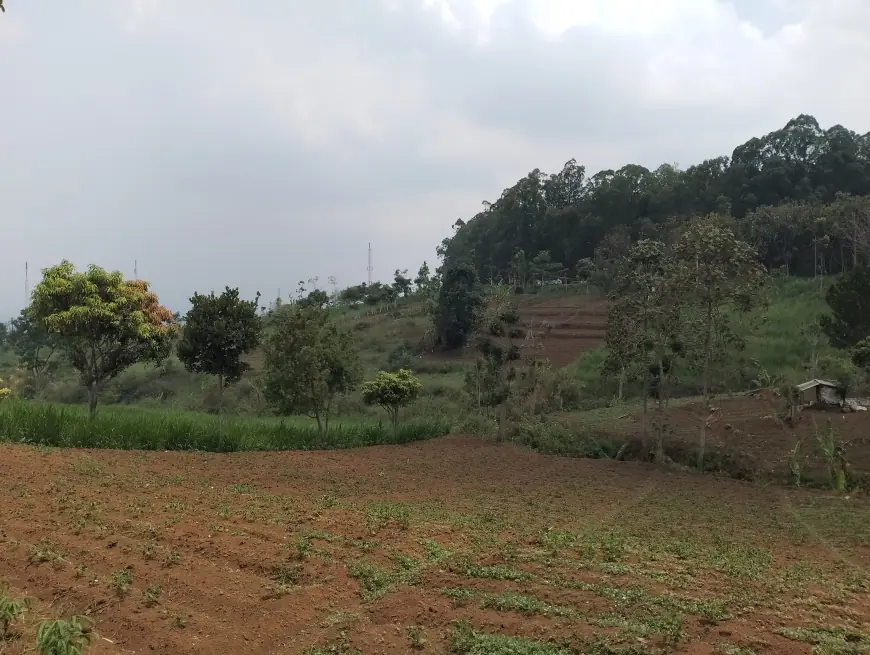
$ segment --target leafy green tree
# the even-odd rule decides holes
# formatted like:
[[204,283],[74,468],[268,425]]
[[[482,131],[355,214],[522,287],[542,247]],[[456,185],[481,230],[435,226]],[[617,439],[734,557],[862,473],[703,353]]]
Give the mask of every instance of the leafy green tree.
[[240,299],[238,288],[226,288],[218,297],[213,292],[207,295],[195,294],[190,298],[191,308],[186,314],[181,338],[177,346],[177,356],[189,372],[218,376],[220,404],[218,410],[222,413],[224,388],[239,380],[251,366],[241,358],[259,345],[261,322],[258,312],[260,293],[251,302]]
[[146,281],[124,280],[120,272],[108,272],[97,266],[91,266],[84,272],[77,272],[71,263],[65,260],[61,264],[44,270],[42,279],[33,292],[31,305],[28,310],[34,320],[41,322],[49,333],[57,337],[69,361],[78,372],[82,383],[88,390],[90,419],[95,416],[100,385],[113,378],[137,362],[159,363],[168,356],[177,331],[171,312],[161,305]]
[[29,308],[24,308],[18,317],[11,321],[11,329],[7,336],[7,344],[18,354],[20,365],[27,369],[34,392],[38,392],[42,387],[45,380],[55,370],[62,360],[62,351],[59,337],[55,334],[49,332],[42,321],[35,319]]
[[865,372],[870,373],[870,335],[857,343],[852,350],[852,362],[859,368],[864,370]]
[[330,414],[337,394],[350,392],[358,383],[361,373],[358,358],[349,333],[338,329],[325,309],[313,306],[301,306],[296,305],[286,307],[275,318],[275,324],[264,345],[264,394],[267,401],[282,415],[301,414],[315,419],[321,436],[328,436]]
[[327,306],[329,302],[328,294],[322,290],[313,290],[297,302],[303,306],[308,306],[312,307],[323,308]]
[[428,296],[432,279],[430,268],[425,260],[420,267],[414,280],[414,284],[418,292]]
[[[713,364],[728,356],[728,348],[716,345],[734,343],[736,335],[731,326],[732,317],[737,313],[748,312],[758,301],[766,276],[752,247],[735,236],[722,217],[713,215],[691,221],[675,249],[677,293],[683,295],[684,301],[698,311],[700,321],[690,323],[699,331],[703,392],[708,411],[710,407]],[[701,422],[698,457],[698,467],[702,470],[706,439],[706,416]]]
[[397,429],[400,409],[409,405],[417,399],[423,388],[422,383],[407,369],[400,369],[397,373],[378,372],[375,379],[363,383],[362,388],[363,401],[369,405],[378,405],[386,411],[392,424],[394,437],[397,433]]
[[832,345],[838,348],[850,348],[870,334],[870,266],[861,264],[839,277],[828,289],[826,299],[832,314],[821,316],[820,323]]
[[663,440],[670,385],[675,374],[677,361],[686,356],[682,336],[684,325],[684,298],[675,285],[675,262],[666,245],[659,241],[646,239],[636,242],[619,268],[612,297],[613,306],[608,316],[607,342],[615,347],[606,366],[610,370],[624,371],[632,368],[642,373],[644,387],[642,421],[643,439],[647,440],[647,400],[653,391],[657,400],[656,461],[663,461]]
[[485,305],[485,299],[475,271],[469,264],[459,264],[445,271],[434,309],[434,323],[436,344],[451,349],[457,349],[464,346],[476,329]]
[[560,262],[555,262],[551,260],[551,256],[549,251],[544,250],[537,253],[531,262],[531,270],[533,275],[542,285],[553,279],[557,278],[559,273],[563,266]]
[[407,269],[403,270],[396,269],[394,275],[394,283],[393,288],[404,297],[410,295],[412,287],[412,280],[407,276],[408,272]]

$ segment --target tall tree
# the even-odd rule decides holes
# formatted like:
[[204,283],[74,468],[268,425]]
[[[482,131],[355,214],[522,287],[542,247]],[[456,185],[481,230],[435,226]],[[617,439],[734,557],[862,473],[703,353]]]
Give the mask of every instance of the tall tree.
[[431,274],[430,269],[426,261],[424,261],[418,270],[418,272],[414,280],[414,284],[418,293],[428,294],[431,281]]
[[161,305],[146,281],[125,280],[120,272],[108,272],[97,266],[91,266],[84,272],[77,272],[71,263],[65,260],[61,264],[44,270],[42,279],[33,292],[29,310],[34,320],[41,321],[49,333],[56,335],[69,361],[78,372],[89,397],[89,416],[92,420],[96,413],[99,387],[137,362],[161,362],[169,353],[178,328],[170,311]]
[[643,439],[646,443],[648,431],[648,398],[654,390],[657,401],[657,421],[655,459],[663,462],[663,441],[670,384],[675,373],[677,360],[685,355],[682,338],[684,297],[676,290],[674,260],[666,245],[660,241],[644,239],[633,245],[618,271],[612,296],[613,305],[608,317],[607,341],[615,347],[606,366],[612,369],[624,370],[633,367],[642,373],[644,386],[642,418]]
[[24,308],[18,317],[11,321],[11,329],[7,336],[7,342],[18,355],[20,364],[28,371],[33,392],[38,393],[44,385],[46,378],[54,371],[61,361],[62,355],[58,336],[49,332],[42,321],[35,319],[29,308]]
[[[710,215],[691,221],[676,247],[676,278],[677,292],[683,295],[685,301],[697,309],[701,321],[692,324],[699,328],[702,366],[703,392],[708,412],[711,404],[711,380],[714,362],[727,353],[725,349],[716,347],[718,343],[732,342],[736,335],[731,328],[730,321],[735,312],[748,312],[758,299],[766,276],[751,246],[737,238],[721,216]],[[701,422],[698,456],[698,468],[703,469],[707,419],[706,415]]]
[[436,343],[450,349],[455,349],[463,347],[475,330],[485,304],[484,296],[475,271],[469,264],[458,264],[445,271],[434,310],[434,323]]
[[402,270],[396,269],[394,275],[394,289],[404,297],[407,297],[411,292],[412,284],[412,280],[408,277],[408,273],[407,269]]
[[264,343],[264,394],[268,402],[282,415],[295,414],[307,415],[316,421],[321,436],[328,436],[330,416],[336,394],[352,391],[360,379],[361,369],[349,332],[339,330],[325,308],[296,305],[287,307],[275,317],[274,328]]
[[849,348],[870,335],[870,266],[860,265],[849,271],[837,279],[828,289],[826,299],[832,314],[822,316],[820,320],[821,326],[833,346],[839,348]]
[[190,298],[191,308],[186,314],[181,339],[177,346],[177,356],[189,372],[217,376],[219,388],[219,413],[223,412],[223,392],[228,385],[239,380],[251,366],[241,358],[259,344],[261,321],[258,312],[260,293],[251,302],[240,299],[238,288],[226,288],[218,297],[213,292],[207,295],[195,294]]

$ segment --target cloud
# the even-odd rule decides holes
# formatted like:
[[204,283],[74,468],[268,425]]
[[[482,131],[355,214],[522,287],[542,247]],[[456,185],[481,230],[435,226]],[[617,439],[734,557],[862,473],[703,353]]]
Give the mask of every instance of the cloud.
[[10,0],[0,23],[0,120],[0,177],[4,262],[13,282],[0,288],[0,316],[13,314],[23,302],[23,261],[35,269],[68,257],[82,267],[93,262],[132,273],[133,259],[167,302],[180,309],[191,292],[238,285],[248,295],[259,289],[268,297],[314,275],[350,284],[364,279],[366,243],[374,243],[376,275],[386,279],[394,268],[417,268],[460,216],[468,217],[533,167],[553,170],[574,156],[591,171],[631,163],[691,162],[725,153],[749,137],[775,129],[800,112],[813,113],[822,122],[869,130],[870,6],[862,0],[656,0],[263,0],[254,4],[220,0],[80,0],[50,4]]

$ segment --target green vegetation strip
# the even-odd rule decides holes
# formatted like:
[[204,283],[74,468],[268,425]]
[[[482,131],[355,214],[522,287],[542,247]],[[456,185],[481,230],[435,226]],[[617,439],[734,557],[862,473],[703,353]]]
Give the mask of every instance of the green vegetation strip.
[[449,434],[452,426],[448,421],[432,418],[413,420],[398,425],[396,430],[380,422],[344,422],[338,419],[330,426],[328,435],[321,435],[314,424],[304,420],[230,417],[220,420],[217,416],[182,412],[113,407],[104,407],[91,422],[84,407],[24,402],[8,402],[0,405],[0,442],[17,443],[55,447],[95,448],[138,450],[191,450],[217,452],[333,449],[414,442]]
[[468,621],[456,621],[453,625],[451,637],[450,652],[459,655],[648,655],[655,652],[641,645],[622,647],[612,645],[600,639],[585,640],[582,644],[565,644],[537,641],[522,637],[496,634],[489,634],[476,630]]

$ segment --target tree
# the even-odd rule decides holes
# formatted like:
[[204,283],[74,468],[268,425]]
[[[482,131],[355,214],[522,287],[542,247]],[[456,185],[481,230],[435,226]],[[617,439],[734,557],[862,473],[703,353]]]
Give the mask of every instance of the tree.
[[542,285],[557,277],[559,272],[563,267],[561,263],[551,261],[551,256],[549,251],[544,250],[539,252],[531,261],[531,270],[533,275],[539,282]]
[[301,298],[298,302],[300,305],[320,308],[327,306],[329,302],[329,298],[326,292],[322,290],[313,290],[307,294],[304,298]]
[[7,344],[13,348],[19,357],[20,364],[26,368],[38,386],[43,377],[53,371],[59,363],[60,357],[60,341],[56,334],[49,333],[43,322],[35,319],[29,308],[24,308],[18,317],[11,321],[11,329],[7,336]]
[[613,348],[605,365],[605,370],[622,372],[633,368],[642,374],[644,386],[642,420],[643,440],[647,438],[647,403],[652,391],[657,399],[656,461],[663,461],[663,441],[665,416],[668,404],[670,383],[675,373],[677,361],[685,356],[684,345],[681,335],[683,326],[683,299],[675,286],[674,260],[666,245],[660,241],[644,239],[632,246],[617,273],[608,320],[606,341]]
[[436,343],[450,349],[460,348],[465,345],[477,326],[485,301],[476,273],[470,265],[458,264],[445,271],[434,310],[434,323]]
[[241,359],[259,344],[261,321],[258,312],[260,293],[251,302],[240,299],[238,288],[226,288],[218,297],[213,292],[208,295],[195,294],[190,299],[191,307],[186,315],[181,339],[177,347],[178,358],[189,372],[217,376],[219,385],[219,413],[223,413],[223,390],[230,384],[239,380],[251,366]]
[[394,289],[404,297],[410,296],[412,285],[412,280],[407,275],[407,269],[402,270],[396,269],[394,275]]
[[377,373],[375,380],[364,382],[362,386],[362,393],[363,401],[369,405],[378,405],[386,411],[392,423],[394,436],[396,435],[400,408],[407,406],[416,400],[423,388],[422,383],[407,369],[401,369],[396,373],[390,373],[382,371]]
[[414,284],[418,292],[428,295],[432,278],[429,267],[425,260],[420,267],[414,280]]
[[826,299],[831,311],[831,315],[823,315],[820,320],[821,326],[833,346],[839,348],[850,348],[866,337],[870,336],[870,266],[859,263],[859,265],[842,275],[828,288]]
[[331,319],[327,310],[316,306],[301,306],[297,304],[286,308],[276,316],[274,329],[265,341],[264,396],[280,415],[301,414],[315,419],[321,436],[328,436],[330,414],[335,396],[340,393],[347,393],[355,387],[360,377],[360,366],[349,332],[340,331]]
[[33,319],[41,322],[50,334],[56,335],[69,361],[79,374],[83,385],[87,388],[89,401],[89,416],[92,420],[96,413],[99,388],[104,382],[115,377],[132,365],[139,362],[159,363],[168,356],[177,328],[170,311],[161,305],[146,281],[124,280],[120,271],[108,272],[97,266],[91,266],[84,272],[77,272],[71,263],[65,260],[61,264],[44,270],[42,279],[33,292],[30,309]]
[[[685,301],[694,305],[700,315],[700,323],[691,323],[700,328],[702,365],[703,393],[709,414],[712,367],[714,361],[727,353],[727,348],[721,348],[716,352],[715,344],[733,342],[735,336],[729,322],[735,312],[748,312],[757,300],[766,276],[758,261],[755,251],[746,243],[737,238],[721,217],[710,215],[692,221],[678,243],[675,254],[677,267],[676,278],[677,292],[683,295]],[[698,457],[698,468],[703,469],[707,417],[703,417],[700,430]]]

